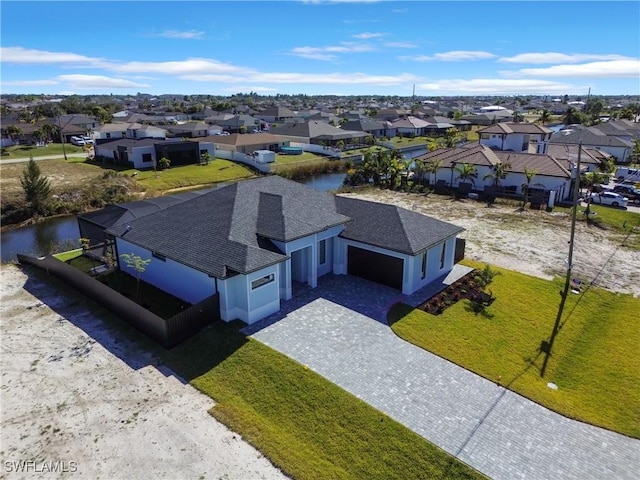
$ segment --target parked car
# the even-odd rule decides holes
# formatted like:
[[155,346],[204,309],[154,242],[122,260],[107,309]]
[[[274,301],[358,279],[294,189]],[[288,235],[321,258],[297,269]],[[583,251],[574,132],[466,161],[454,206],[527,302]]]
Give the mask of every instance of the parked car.
[[600,193],[594,192],[586,199],[591,201],[591,203],[595,204],[606,205],[614,207],[626,207],[628,203],[628,198],[625,197],[618,193],[610,192],[604,192]]
[[85,140],[81,137],[77,136],[72,136],[70,140],[70,142],[74,145],[78,146],[82,146],[86,145],[86,144]]
[[622,184],[616,185],[613,189],[613,191],[622,195],[627,198],[635,205],[640,205],[640,189],[632,185],[627,185]]

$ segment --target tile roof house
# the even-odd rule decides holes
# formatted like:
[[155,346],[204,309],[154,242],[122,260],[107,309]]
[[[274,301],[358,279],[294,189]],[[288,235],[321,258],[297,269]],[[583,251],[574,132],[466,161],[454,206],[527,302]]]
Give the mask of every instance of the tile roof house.
[[473,184],[473,190],[480,191],[493,185],[493,179],[490,175],[494,172],[494,167],[497,163],[510,164],[506,178],[500,181],[502,188],[509,188],[516,194],[522,191],[522,185],[526,183],[525,169],[536,172],[534,179],[536,187],[547,192],[555,191],[554,198],[558,200],[565,200],[570,194],[571,175],[567,164],[558,160],[549,154],[534,154],[494,150],[484,145],[475,145],[470,147],[444,148],[432,151],[415,159],[424,163],[437,162],[441,165],[437,173],[431,175],[429,181],[432,185],[440,181],[453,188],[460,186],[460,179],[456,167],[462,164],[473,164],[477,170],[477,176]]
[[214,295],[219,295],[220,317],[226,321],[238,319],[250,324],[280,310],[280,301],[292,298],[295,285],[300,283],[315,287],[320,276],[328,274],[350,274],[388,285],[408,295],[449,272],[454,266],[457,235],[464,229],[396,206],[337,196],[276,176],[267,176],[226,186],[124,223],[116,223],[106,232],[114,238],[116,255],[132,253],[152,260],[142,275],[143,280],[187,302],[196,303]]
[[551,137],[553,131],[545,127],[530,123],[503,122],[478,129],[479,143],[498,150],[518,152],[525,152],[542,154],[546,153],[546,149],[547,143]]

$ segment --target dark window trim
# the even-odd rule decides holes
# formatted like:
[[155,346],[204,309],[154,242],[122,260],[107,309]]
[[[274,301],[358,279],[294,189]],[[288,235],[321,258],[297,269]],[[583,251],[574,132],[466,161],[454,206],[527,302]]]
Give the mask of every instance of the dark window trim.
[[255,290],[263,286],[271,283],[275,281],[275,275],[276,274],[272,273],[270,274],[265,276],[251,281],[251,290]]

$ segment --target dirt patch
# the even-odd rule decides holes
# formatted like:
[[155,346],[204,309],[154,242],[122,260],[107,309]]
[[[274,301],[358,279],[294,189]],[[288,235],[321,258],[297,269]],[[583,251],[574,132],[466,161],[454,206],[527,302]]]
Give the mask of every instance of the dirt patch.
[[[466,239],[466,258],[517,271],[545,279],[566,275],[565,261],[568,257],[571,219],[569,214],[528,210],[521,212],[517,206],[496,205],[489,207],[484,203],[469,199],[453,200],[448,196],[410,194],[381,190],[370,190],[361,193],[344,195],[401,206],[462,227],[467,230],[459,237]],[[621,246],[624,239],[623,235],[577,222],[573,258],[573,277],[580,278],[583,282],[618,292],[640,296],[640,270],[638,262],[638,252]]]
[[[167,478],[281,479],[285,477],[255,449],[206,413],[215,402],[184,383],[128,341],[116,338],[101,319],[80,302],[64,295],[34,276],[27,277],[16,265],[2,265],[1,270],[0,302],[1,364],[2,380],[0,389],[2,446],[0,456],[2,471],[0,478]],[[28,461],[22,473],[15,473],[21,463]],[[53,468],[58,469],[56,473],[41,473]]]

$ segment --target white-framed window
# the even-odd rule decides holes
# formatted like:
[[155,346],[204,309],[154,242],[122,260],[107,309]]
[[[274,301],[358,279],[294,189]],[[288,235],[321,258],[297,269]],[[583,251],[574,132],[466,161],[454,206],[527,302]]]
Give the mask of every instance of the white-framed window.
[[426,278],[427,264],[427,253],[426,251],[422,254],[421,269],[421,279],[425,279]]
[[322,239],[319,243],[319,265],[325,265],[327,260],[326,257],[326,240]]
[[272,272],[272,274],[270,274],[252,281],[251,284],[251,289],[254,290],[260,287],[268,284],[274,281],[275,280],[275,276]]

